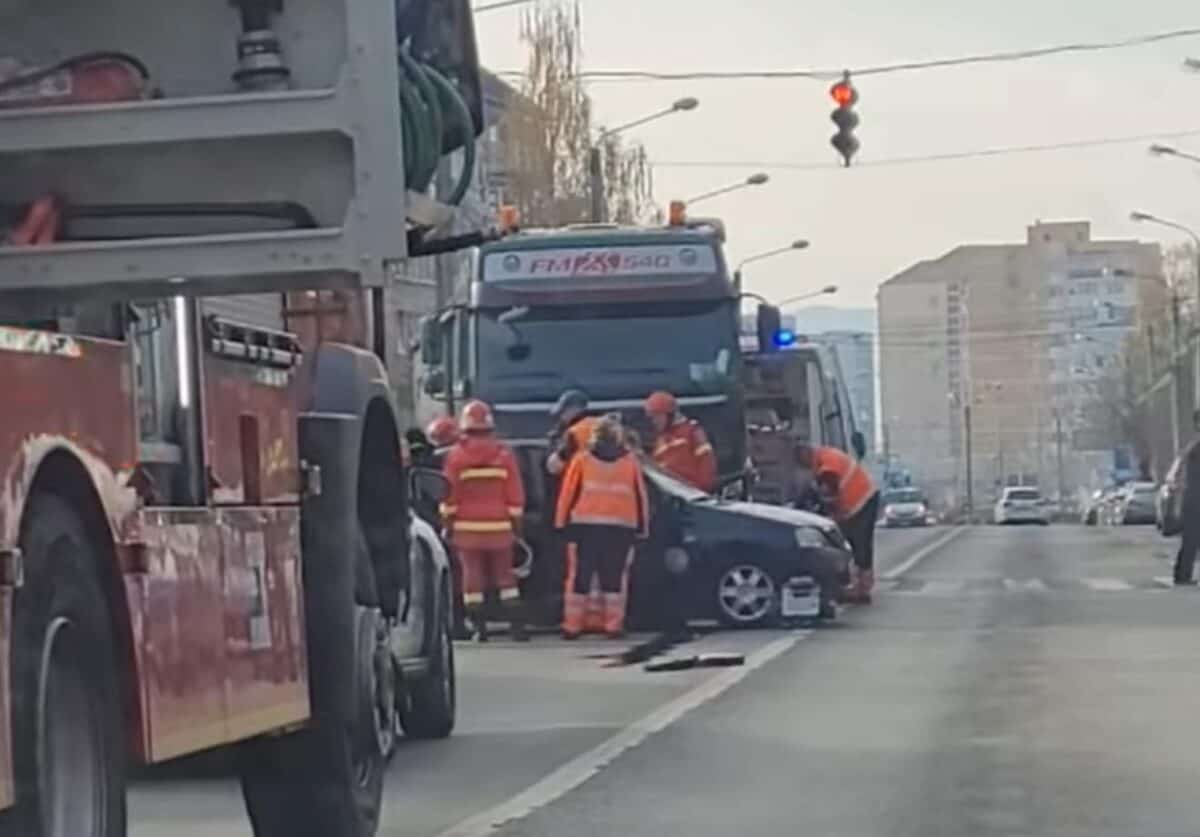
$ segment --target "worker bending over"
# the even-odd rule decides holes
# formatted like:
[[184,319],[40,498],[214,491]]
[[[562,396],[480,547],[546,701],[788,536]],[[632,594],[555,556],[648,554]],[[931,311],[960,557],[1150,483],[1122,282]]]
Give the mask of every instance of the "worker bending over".
[[464,406],[460,419],[461,438],[446,455],[444,473],[449,483],[448,496],[442,507],[443,519],[461,567],[464,605],[478,641],[486,642],[488,637],[485,601],[488,593],[494,593],[509,612],[513,639],[527,640],[513,560],[516,532],[523,514],[525,497],[517,461],[511,450],[494,436],[494,420],[490,407],[482,401],[472,401]]
[[855,571],[850,587],[844,593],[845,601],[857,603],[870,603],[874,580],[873,560],[874,532],[878,514],[879,492],[866,470],[855,458],[836,448],[824,446],[814,446],[801,442],[794,447],[796,465],[820,487],[825,497],[825,504],[852,547]]
[[633,557],[635,540],[648,536],[648,506],[646,488],[636,454],[628,449],[619,419],[607,416],[596,423],[588,447],[574,456],[567,468],[558,497],[555,519],[555,528],[565,531],[567,540],[567,569],[565,582],[562,632],[564,639],[576,639],[583,632],[587,599],[593,576],[598,576],[603,598],[603,625],[606,635],[616,639],[624,634],[627,576]]
[[679,412],[676,398],[670,392],[658,391],[651,394],[646,400],[644,408],[654,428],[655,436],[652,452],[654,461],[665,471],[704,492],[713,493],[717,487],[717,463],[713,448],[699,423],[685,417]]

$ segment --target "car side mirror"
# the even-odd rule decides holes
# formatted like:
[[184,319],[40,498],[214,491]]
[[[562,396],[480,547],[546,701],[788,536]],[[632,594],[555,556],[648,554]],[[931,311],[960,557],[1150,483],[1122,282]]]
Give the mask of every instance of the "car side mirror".
[[444,502],[449,495],[449,482],[443,474],[430,468],[416,467],[410,471],[410,477],[411,497],[419,497],[438,504]]
[[446,375],[445,370],[439,367],[427,369],[424,376],[423,388],[426,394],[433,396],[444,394],[446,391]]
[[860,431],[856,430],[852,432],[851,441],[851,445],[857,458],[861,459],[866,456],[866,443],[864,434]]

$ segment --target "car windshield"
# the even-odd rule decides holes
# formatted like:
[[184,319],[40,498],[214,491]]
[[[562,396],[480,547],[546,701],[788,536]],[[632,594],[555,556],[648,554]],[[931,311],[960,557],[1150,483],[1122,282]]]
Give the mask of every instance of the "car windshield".
[[[737,374],[739,352],[733,309],[728,300],[695,303],[598,305],[581,307],[551,306],[531,310],[508,325],[497,321],[500,311],[481,311],[476,319],[479,338],[477,354],[480,395],[494,402],[552,400],[566,388],[582,389],[593,399],[639,398],[659,388],[683,397],[728,394]],[[516,342],[528,348],[519,356],[510,351]]]
[[883,499],[885,504],[910,504],[923,502],[923,495],[918,491],[914,489],[902,489],[898,490],[890,490],[885,493]]
[[712,500],[712,496],[666,472],[658,466],[648,457],[642,456],[640,459],[646,478],[662,491],[667,494],[688,501]]
[[1032,489],[1010,489],[1006,491],[1005,498],[1010,500],[1025,501],[1036,501],[1041,499],[1040,491]]

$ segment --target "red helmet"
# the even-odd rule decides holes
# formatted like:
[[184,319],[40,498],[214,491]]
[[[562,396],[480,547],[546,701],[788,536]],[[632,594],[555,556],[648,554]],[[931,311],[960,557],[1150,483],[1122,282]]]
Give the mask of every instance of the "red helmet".
[[475,400],[469,402],[463,407],[459,421],[459,429],[464,433],[490,431],[494,429],[494,421],[491,409],[484,401]]
[[452,445],[457,441],[459,434],[458,426],[452,416],[443,416],[431,421],[426,430],[426,436],[432,444],[438,447],[446,447]]
[[657,391],[649,395],[644,404],[645,412],[649,415],[660,415],[669,417],[674,415],[677,409],[677,402],[675,397],[671,393],[663,391]]

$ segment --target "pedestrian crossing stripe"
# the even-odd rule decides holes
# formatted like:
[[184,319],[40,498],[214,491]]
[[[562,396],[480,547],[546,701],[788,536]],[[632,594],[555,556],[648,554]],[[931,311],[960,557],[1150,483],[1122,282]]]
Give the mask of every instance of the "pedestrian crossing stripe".
[[1105,594],[1169,590],[1174,587],[1170,577],[1148,577],[1126,578],[1111,577],[1053,578],[1021,578],[983,577],[956,579],[902,577],[898,579],[882,580],[876,585],[880,591],[905,595],[917,595],[937,597],[952,597],[964,595],[983,595],[991,593],[1026,594],[1035,595],[1051,593],[1094,593]]

